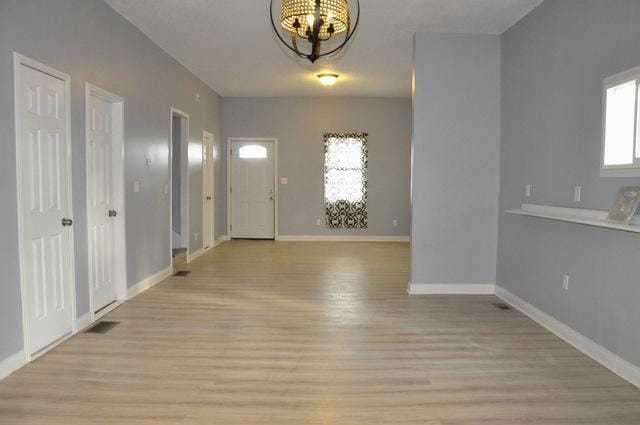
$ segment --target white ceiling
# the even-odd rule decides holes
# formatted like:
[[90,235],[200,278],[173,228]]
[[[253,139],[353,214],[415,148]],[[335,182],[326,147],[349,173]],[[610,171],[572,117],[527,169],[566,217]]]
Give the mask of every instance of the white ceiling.
[[[411,88],[412,56],[412,34],[416,32],[445,32],[501,34],[544,0],[360,0],[362,9],[361,24],[345,52],[337,57],[312,65],[306,60],[296,59],[278,43],[271,28],[268,15],[268,0],[105,0],[118,12],[222,96],[302,96],[325,95],[360,96],[409,97]],[[333,69],[342,75],[338,83],[331,88],[321,87],[314,75],[325,69]]]

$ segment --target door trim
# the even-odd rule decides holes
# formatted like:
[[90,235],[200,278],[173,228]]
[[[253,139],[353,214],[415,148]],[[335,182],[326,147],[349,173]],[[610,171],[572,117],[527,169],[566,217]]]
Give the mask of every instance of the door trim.
[[231,194],[230,190],[231,186],[231,149],[233,141],[246,142],[274,142],[274,222],[274,240],[278,240],[279,235],[278,218],[278,204],[279,198],[278,183],[279,179],[278,174],[278,138],[268,137],[228,137],[227,140],[226,152],[227,160],[226,162],[227,166],[226,190],[227,210],[226,214],[227,232],[228,238],[232,240],[231,225]]
[[213,207],[212,208],[213,215],[212,222],[212,239],[209,246],[205,248],[205,237],[204,233],[205,229],[206,218],[204,214],[206,202],[206,195],[204,191],[205,187],[205,178],[204,167],[202,168],[203,182],[202,190],[203,206],[203,230],[202,247],[205,252],[211,249],[215,244],[215,202],[216,198],[215,183],[215,166],[213,153],[213,149],[215,145],[215,135],[212,133],[205,130],[203,134],[202,142],[203,146],[202,152],[203,152],[202,164],[204,165],[204,145],[205,137],[210,137],[212,142],[211,146],[212,150],[211,155],[211,164],[212,170],[211,174],[212,198]]
[[[190,142],[190,115],[174,107],[170,107],[169,122],[168,150],[169,156],[168,160],[169,172],[168,186],[169,192],[169,228],[168,232],[169,240],[169,247],[168,251],[169,259],[169,266],[173,271],[173,254],[172,249],[173,245],[172,240],[173,218],[172,205],[173,207],[173,169],[172,165],[173,157],[173,116],[176,115],[187,121],[187,133],[185,138],[187,145],[183,152],[187,154],[186,163],[186,170],[181,169],[183,162],[181,158],[181,168],[180,166],[181,175],[186,177],[186,203],[186,211],[182,211],[182,203],[181,206],[181,216],[186,213],[187,251],[187,258],[190,253],[190,238],[189,207],[189,178],[188,145]],[[181,142],[181,149],[183,147]]]
[[29,336],[29,322],[27,307],[25,274],[23,237],[23,225],[22,220],[23,214],[21,200],[21,172],[20,147],[21,143],[20,126],[20,66],[23,65],[57,78],[64,82],[66,100],[65,105],[67,134],[65,139],[67,150],[68,181],[67,186],[69,215],[74,219],[72,185],[73,179],[72,175],[71,134],[70,106],[71,100],[70,85],[71,79],[69,75],[13,51],[14,91],[14,122],[16,158],[16,183],[18,223],[18,233],[20,282],[22,320],[23,346],[26,363],[46,352],[63,340],[77,331],[78,325],[76,306],[75,249],[75,239],[73,226],[70,227],[70,248],[69,270],[71,298],[72,328],[69,334],[39,351],[35,356],[31,354]]
[[[88,165],[90,161],[87,145],[89,136],[90,102],[92,95],[111,103],[112,113],[111,129],[112,139],[112,160],[111,167],[113,182],[113,197],[114,207],[118,213],[118,219],[115,223],[114,230],[116,293],[116,299],[114,303],[105,307],[97,315],[95,312],[93,294],[93,289],[88,279],[89,293],[90,316],[92,322],[113,309],[117,304],[126,300],[127,282],[126,243],[125,179],[124,174],[125,170],[124,161],[125,150],[124,141],[124,98],[99,87],[86,82],[85,89],[85,176],[87,219],[87,230],[91,227],[90,216],[90,202],[88,194],[88,184],[89,180]],[[87,231],[87,243],[90,247],[90,240],[89,231]],[[88,265],[92,259],[88,257]]]

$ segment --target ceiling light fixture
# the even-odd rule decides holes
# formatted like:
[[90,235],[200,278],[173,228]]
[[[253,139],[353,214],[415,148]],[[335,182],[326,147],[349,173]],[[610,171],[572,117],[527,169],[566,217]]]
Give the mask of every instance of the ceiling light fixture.
[[334,73],[322,73],[317,75],[321,83],[325,86],[330,86],[334,85],[339,77],[339,75]]
[[[270,16],[272,26],[277,36],[284,45],[300,57],[308,59],[313,63],[320,58],[328,56],[338,52],[350,41],[358,26],[360,15],[360,7],[359,0],[281,0],[280,29],[276,26],[273,11],[273,0],[270,0]],[[299,49],[298,39],[306,40],[310,45],[308,49]],[[333,41],[338,39],[333,37],[344,33],[344,40],[338,43]],[[356,19],[352,21],[351,4],[357,11]],[[324,43],[329,45],[326,51],[321,51]],[[290,38],[290,42],[285,40]]]

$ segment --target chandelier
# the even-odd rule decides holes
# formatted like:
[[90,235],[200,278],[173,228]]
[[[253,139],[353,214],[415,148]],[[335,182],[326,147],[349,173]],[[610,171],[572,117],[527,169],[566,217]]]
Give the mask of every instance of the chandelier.
[[[320,58],[328,56],[338,52],[349,42],[356,30],[359,22],[360,14],[359,0],[282,0],[280,18],[281,31],[276,25],[273,12],[273,0],[270,0],[270,14],[272,26],[277,36],[286,47],[294,52],[300,57],[308,59],[313,63]],[[349,3],[355,4],[357,14],[353,22]],[[322,51],[323,43],[330,44],[326,51]],[[299,41],[303,44],[309,43],[306,48],[300,48]]]

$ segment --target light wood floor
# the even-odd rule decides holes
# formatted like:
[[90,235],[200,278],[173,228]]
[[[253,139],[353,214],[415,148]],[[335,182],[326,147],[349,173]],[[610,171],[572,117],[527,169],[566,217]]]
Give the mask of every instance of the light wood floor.
[[122,323],[105,335],[79,334],[0,383],[0,425],[42,424],[115,424],[380,425],[394,424],[439,425],[589,424],[608,425],[640,425],[640,391],[589,359],[518,312],[496,309],[493,296],[408,296],[405,291],[408,279],[409,245],[400,243],[289,243],[236,241],[223,244],[191,264],[191,277],[169,279],[121,306],[106,318]]

